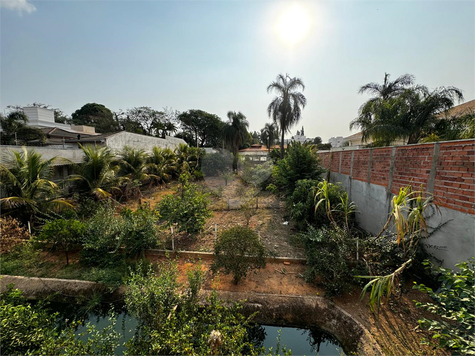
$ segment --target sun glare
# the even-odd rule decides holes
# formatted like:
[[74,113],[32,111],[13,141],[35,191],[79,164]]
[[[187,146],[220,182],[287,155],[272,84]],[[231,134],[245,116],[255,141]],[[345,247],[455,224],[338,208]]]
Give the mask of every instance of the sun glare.
[[301,42],[309,35],[312,23],[311,22],[310,11],[300,3],[294,3],[286,8],[285,7],[278,17],[276,27],[276,31],[280,39],[285,43],[289,45],[294,45]]

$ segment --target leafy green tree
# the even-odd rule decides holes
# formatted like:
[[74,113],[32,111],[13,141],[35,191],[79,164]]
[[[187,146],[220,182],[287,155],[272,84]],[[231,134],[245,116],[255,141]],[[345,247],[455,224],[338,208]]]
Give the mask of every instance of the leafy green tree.
[[302,80],[296,77],[292,78],[287,74],[285,75],[279,74],[274,82],[272,82],[267,88],[268,93],[275,91],[277,95],[272,101],[267,108],[268,114],[279,127],[281,134],[281,160],[284,156],[284,136],[286,132],[290,132],[290,128],[300,120],[301,111],[305,106],[307,101],[304,95],[297,91],[300,87],[303,91],[305,87]]
[[146,135],[160,137],[164,138],[166,134],[176,131],[176,125],[175,125],[167,112],[155,110],[150,107],[135,107],[124,111],[120,111],[115,114],[121,128],[126,131]]
[[249,124],[247,121],[245,116],[240,112],[236,113],[236,112],[229,111],[227,115],[229,120],[224,129],[224,137],[227,145],[234,157],[233,164],[233,170],[236,171],[237,170],[238,156],[238,151],[241,144],[245,141],[248,134],[247,127],[248,129]]
[[223,269],[225,274],[233,274],[233,281],[236,284],[247,275],[249,269],[254,268],[264,268],[266,264],[265,259],[265,249],[259,240],[259,236],[254,231],[247,227],[237,226],[226,230],[220,233],[214,247],[214,252],[215,258],[212,265],[213,272]]
[[389,74],[385,73],[384,84],[369,83],[360,88],[360,93],[369,92],[375,96],[362,105],[359,111],[359,116],[350,123],[350,129],[356,127],[362,130],[363,142],[371,138],[375,141],[375,145],[388,145],[398,139],[406,139],[408,144],[413,144],[418,142],[425,136],[434,130],[434,126],[438,123],[440,114],[453,107],[456,100],[462,100],[463,96],[460,90],[454,87],[440,87],[431,91],[426,87],[421,85],[413,86],[414,77],[407,74],[398,78],[393,82],[389,81]]
[[297,181],[304,179],[321,180],[320,176],[326,171],[319,165],[318,157],[315,148],[309,144],[303,144],[299,142],[293,142],[288,146],[285,158],[278,161],[275,165],[272,175],[276,186],[283,192],[285,196],[290,196],[294,191]]
[[36,215],[50,211],[59,211],[66,208],[72,208],[71,203],[67,200],[57,197],[61,189],[57,184],[50,180],[53,175],[53,164],[55,157],[44,161],[41,155],[32,150],[28,151],[24,146],[22,152],[10,151],[10,159],[3,164],[0,164],[0,185],[5,193],[5,197],[0,199],[2,208],[20,217],[24,220],[32,222]]
[[433,333],[433,338],[439,340],[440,347],[446,347],[452,350],[454,354],[461,354],[468,355],[475,354],[475,336],[474,332],[475,326],[475,259],[472,257],[469,261],[456,264],[457,270],[442,268],[434,268],[429,261],[423,262],[429,270],[433,267],[438,276],[438,282],[440,282],[440,288],[435,291],[433,289],[422,284],[416,284],[413,288],[426,293],[432,298],[434,302],[416,302],[416,306],[423,308],[434,314],[439,316],[439,318],[423,318],[419,320],[420,325]]
[[191,142],[187,141],[188,144],[197,147],[220,147],[223,141],[222,131],[224,126],[224,124],[218,116],[201,110],[189,110],[189,111],[181,113],[177,118],[180,122],[185,135],[182,136],[185,140],[192,138]]
[[68,179],[76,183],[76,188],[80,191],[89,193],[98,199],[106,198],[111,196],[109,191],[117,187],[117,182],[116,173],[119,168],[114,154],[106,147],[96,147],[88,145],[84,146],[80,145],[80,146],[84,153],[83,162],[77,167],[78,173],[70,176]]
[[174,151],[176,158],[176,175],[178,176],[184,173],[192,174],[199,170],[200,162],[201,157],[204,155],[204,150],[196,147],[192,147],[185,144],[180,144]]
[[46,136],[40,129],[28,126],[29,119],[20,107],[7,113],[7,116],[0,114],[0,125],[2,129],[0,133],[0,143],[6,145],[22,145],[26,144],[30,141],[33,141],[39,144],[43,144],[46,140]]
[[73,247],[81,242],[82,237],[86,230],[86,225],[77,220],[56,219],[48,222],[44,225],[37,240],[53,244],[53,246],[65,252],[66,258],[66,265],[69,265],[69,253],[72,247]]
[[166,195],[159,203],[157,208],[161,218],[165,220],[169,226],[176,224],[178,225],[178,229],[191,235],[195,235],[202,231],[207,218],[211,216],[212,212],[208,209],[209,201],[207,195],[199,191],[197,186],[193,184],[185,183],[182,192],[182,196],[174,194]]
[[131,196],[141,195],[140,187],[145,181],[149,179],[149,176],[147,172],[147,160],[148,156],[143,149],[135,149],[128,146],[125,146],[119,155],[119,171],[120,179],[126,199]]
[[314,138],[313,143],[317,145],[322,144],[322,140],[321,137],[318,136]]
[[72,115],[72,123],[75,125],[85,125],[95,127],[96,130],[101,133],[108,133],[113,132],[121,130],[118,123],[114,118],[112,112],[102,104],[92,103],[87,103],[82,107],[74,112]]

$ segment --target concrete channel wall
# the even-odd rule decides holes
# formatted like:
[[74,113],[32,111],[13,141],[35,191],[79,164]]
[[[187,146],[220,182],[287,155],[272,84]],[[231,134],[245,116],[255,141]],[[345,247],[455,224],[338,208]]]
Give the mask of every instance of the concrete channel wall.
[[432,194],[439,209],[427,222],[433,227],[446,223],[423,243],[427,251],[442,260],[445,267],[453,268],[456,263],[464,261],[475,255],[475,139],[422,144],[366,149],[344,149],[336,151],[323,151],[318,153],[322,165],[329,170],[329,180],[333,183],[341,182],[351,198],[358,206],[357,221],[361,228],[373,234],[377,234],[385,223],[391,210],[391,199],[402,188],[410,183],[416,190],[422,186],[425,192]]

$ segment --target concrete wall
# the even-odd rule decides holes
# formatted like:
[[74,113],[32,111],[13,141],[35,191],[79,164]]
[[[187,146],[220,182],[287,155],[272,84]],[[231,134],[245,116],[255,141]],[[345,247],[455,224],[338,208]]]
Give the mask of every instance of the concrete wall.
[[[54,157],[58,157],[54,162],[55,166],[67,165],[71,163],[81,163],[83,159],[84,154],[82,150],[78,148],[70,149],[62,149],[54,147],[46,147],[26,146],[26,149],[29,151],[33,150],[41,155],[44,160],[50,159]],[[23,148],[20,146],[15,146],[1,145],[0,148],[1,153],[0,156],[0,164],[6,164],[11,157],[10,152],[11,150],[19,152],[22,152]]]
[[466,260],[475,255],[475,139],[445,142],[411,145],[405,146],[355,150],[347,149],[335,152],[323,151],[319,153],[321,164],[329,170],[329,178],[332,183],[341,182],[349,195],[359,208],[356,216],[358,224],[365,230],[376,235],[386,222],[390,211],[392,197],[399,192],[400,188],[410,184],[417,189],[422,185],[426,192],[432,194],[440,212],[428,219],[429,225],[433,227],[446,223],[443,227],[422,243],[429,253],[442,260],[444,266],[452,268],[455,263]]
[[131,133],[123,131],[116,134],[110,136],[106,138],[106,146],[110,147],[113,151],[118,151],[122,150],[124,146],[129,146],[136,149],[142,149],[149,153],[155,146],[162,148],[169,148],[173,150],[181,144],[186,144],[186,142],[182,139],[168,136],[164,139],[160,138]]

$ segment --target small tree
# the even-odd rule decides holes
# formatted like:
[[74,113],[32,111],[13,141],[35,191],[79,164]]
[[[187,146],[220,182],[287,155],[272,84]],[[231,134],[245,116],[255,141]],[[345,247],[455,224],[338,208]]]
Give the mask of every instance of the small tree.
[[45,224],[37,240],[55,244],[53,245],[66,253],[66,264],[69,265],[69,252],[74,245],[79,243],[86,230],[86,225],[78,220],[74,220],[56,219]]
[[240,226],[236,226],[224,231],[219,235],[214,249],[215,259],[212,265],[213,274],[220,269],[224,269],[224,274],[233,274],[234,278],[234,283],[237,284],[240,280],[246,276],[249,269],[257,269],[265,267],[265,251],[264,246],[260,243],[258,235],[254,231],[249,228]]

